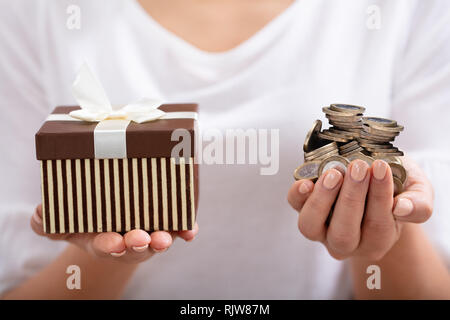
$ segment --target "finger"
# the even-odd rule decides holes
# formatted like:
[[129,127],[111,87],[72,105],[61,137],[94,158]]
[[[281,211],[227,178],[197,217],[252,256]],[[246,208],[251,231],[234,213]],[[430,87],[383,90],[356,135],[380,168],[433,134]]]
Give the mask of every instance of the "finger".
[[397,220],[416,223],[422,223],[426,221],[431,217],[433,210],[433,190],[432,186],[424,176],[422,180],[418,180],[408,187],[406,191],[400,194],[395,197],[393,213]]
[[95,253],[100,256],[108,256],[119,257],[123,256],[126,252],[126,247],[124,239],[119,233],[113,232],[106,232],[104,233],[100,233],[95,236],[92,242],[92,248]]
[[40,203],[36,208],[30,222],[33,231],[39,235],[45,236],[46,235],[43,228],[42,211],[42,206]]
[[343,178],[341,173],[335,169],[330,169],[325,172],[317,181],[312,192],[300,211],[298,222],[298,227],[301,233],[307,238],[314,241],[324,241],[326,228],[325,223],[341,186]]
[[176,235],[188,242],[192,241],[198,233],[199,228],[197,223],[196,222],[192,230],[182,231],[176,233]]
[[156,231],[152,233],[151,234],[151,238],[150,247],[156,252],[163,252],[167,250],[171,245],[173,241],[173,239],[171,235],[167,232],[163,231]]
[[306,200],[314,188],[314,184],[312,181],[303,179],[304,180],[299,180],[292,184],[291,188],[289,189],[287,198],[288,202],[295,210],[299,212],[302,208]]
[[369,165],[364,161],[358,159],[351,162],[349,166],[339,193],[337,201],[334,208],[332,217],[327,232],[327,243],[330,250],[341,256],[345,256],[350,254],[358,247],[361,233],[361,223],[364,212],[367,192],[369,186],[370,178]]
[[357,255],[363,255],[374,261],[381,259],[392,246],[395,242],[399,234],[392,212],[394,185],[391,170],[389,166],[385,161],[379,160],[375,160],[372,165],[372,178],[370,182],[366,207],[366,212],[363,220],[361,240],[360,245],[357,251]]
[[124,236],[124,241],[127,248],[127,249],[132,250],[135,252],[140,253],[147,251],[148,248],[151,241],[151,237],[150,236],[146,231],[138,229],[137,229],[127,232]]
[[52,234],[44,232],[44,229],[42,215],[42,206],[40,203],[36,208],[30,221],[30,225],[33,231],[37,234],[41,236],[44,236],[52,240],[64,240],[68,238],[70,236],[67,234]]

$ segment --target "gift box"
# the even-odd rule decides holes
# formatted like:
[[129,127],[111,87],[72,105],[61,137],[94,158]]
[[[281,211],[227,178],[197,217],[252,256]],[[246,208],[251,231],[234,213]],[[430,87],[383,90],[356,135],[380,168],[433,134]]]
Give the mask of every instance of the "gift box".
[[[54,109],[35,136],[37,158],[41,164],[42,207],[44,232],[49,233],[124,232],[134,229],[176,231],[192,229],[195,222],[198,193],[198,167],[194,162],[197,104],[165,104],[143,103],[128,106],[117,111],[110,108],[107,114],[99,107],[89,108],[89,104],[80,99],[84,106],[62,106]],[[187,134],[183,139],[188,139],[188,147],[174,156],[174,148],[180,144],[181,138],[173,140],[173,132],[178,129]],[[91,97],[86,100],[94,101],[99,92],[92,92]],[[78,82],[78,97],[82,96],[79,91],[84,91]]]

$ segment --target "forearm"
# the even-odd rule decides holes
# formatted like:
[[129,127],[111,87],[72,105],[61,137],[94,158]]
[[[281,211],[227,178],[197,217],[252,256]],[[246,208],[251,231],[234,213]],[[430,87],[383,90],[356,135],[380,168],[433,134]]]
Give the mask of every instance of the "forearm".
[[[73,245],[69,245],[67,249],[54,261],[38,273],[16,288],[6,293],[3,297],[5,299],[112,299],[119,298],[129,280],[136,268],[138,264],[129,264],[93,257],[84,251]],[[69,265],[76,265],[80,267],[81,279],[81,289],[68,289],[66,282],[70,274],[66,274],[66,270]]]
[[[450,299],[450,274],[440,257],[429,241],[424,232],[419,225],[409,223],[404,225],[400,239],[382,260],[378,261],[369,261],[365,259],[357,258],[351,258],[354,294],[356,299]],[[378,265],[381,270],[381,289],[375,289],[369,290],[366,283],[369,276],[366,272],[368,265]]]

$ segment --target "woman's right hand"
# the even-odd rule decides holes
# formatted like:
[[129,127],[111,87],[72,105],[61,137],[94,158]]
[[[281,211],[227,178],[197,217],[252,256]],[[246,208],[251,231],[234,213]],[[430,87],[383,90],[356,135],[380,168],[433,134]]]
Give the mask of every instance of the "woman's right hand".
[[65,240],[83,249],[94,256],[102,258],[112,259],[123,262],[130,263],[136,263],[144,261],[154,254],[166,251],[172,244],[176,237],[180,237],[188,242],[193,240],[198,232],[197,222],[192,230],[175,232],[155,231],[150,234],[143,230],[137,229],[129,231],[124,235],[114,232],[92,233],[64,234],[48,234],[43,231],[42,206],[38,205],[31,220],[31,227],[38,235],[46,237],[53,240]]

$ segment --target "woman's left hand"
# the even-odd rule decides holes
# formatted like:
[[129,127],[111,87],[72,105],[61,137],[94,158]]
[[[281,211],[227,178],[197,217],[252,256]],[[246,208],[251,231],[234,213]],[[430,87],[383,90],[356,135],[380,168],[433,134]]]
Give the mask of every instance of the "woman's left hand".
[[[374,261],[379,260],[390,250],[400,237],[402,226],[404,222],[421,223],[429,219],[433,210],[433,190],[431,184],[419,166],[409,159],[403,158],[403,164],[408,173],[404,191],[393,198],[393,181],[390,167],[386,162],[379,160],[374,161],[371,167],[365,162],[361,160],[356,160],[349,164],[345,177],[337,169],[331,169],[321,175],[315,184],[308,180],[298,180],[291,187],[288,194],[288,200],[291,206],[299,212],[298,227],[301,233],[310,240],[323,242],[331,256],[339,260],[354,256],[363,257]],[[331,219],[327,225],[327,218],[332,208],[333,203],[335,203]]]

